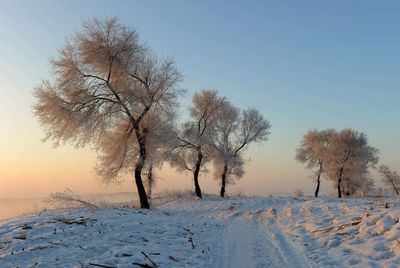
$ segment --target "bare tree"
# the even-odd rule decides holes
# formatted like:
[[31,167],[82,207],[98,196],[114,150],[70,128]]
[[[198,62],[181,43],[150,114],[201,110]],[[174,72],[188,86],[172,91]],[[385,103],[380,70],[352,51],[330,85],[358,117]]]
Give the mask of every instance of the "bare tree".
[[182,130],[177,135],[177,142],[176,149],[171,162],[172,166],[176,167],[180,170],[186,170],[193,173],[193,177],[195,189],[195,194],[200,198],[202,198],[201,188],[199,182],[199,177],[200,171],[206,163],[210,161],[210,147],[212,143],[211,140],[213,136],[214,126],[219,109],[226,103],[226,98],[218,96],[217,90],[203,90],[193,95],[192,104],[189,109],[190,113],[190,119],[182,125]]
[[317,184],[315,192],[315,197],[318,197],[320,187],[321,175],[323,174],[325,161],[327,157],[327,152],[330,142],[331,137],[336,131],[332,129],[327,129],[321,131],[315,130],[311,130],[306,133],[303,137],[299,147],[296,153],[296,160],[302,163],[305,163],[307,168],[312,169],[318,168],[315,172]]
[[51,66],[54,73],[54,80],[45,81],[34,90],[36,98],[35,113],[47,133],[46,139],[53,139],[55,145],[71,141],[77,148],[93,143],[100,154],[98,170],[106,182],[110,182],[123,172],[134,172],[141,208],[150,208],[142,179],[142,172],[148,156],[148,144],[158,136],[152,132],[156,125],[168,123],[174,117],[178,97],[182,91],[178,87],[181,76],[172,60],[160,60],[145,46],[140,42],[137,32],[133,29],[120,24],[117,18],[103,20],[95,19],[83,23],[83,30],[72,37],[59,51],[58,57],[51,60]]
[[391,171],[389,167],[385,165],[381,165],[379,168],[379,172],[382,178],[383,183],[389,187],[397,196],[399,196],[400,180],[400,175],[395,171]]
[[[365,134],[351,129],[345,129],[334,134],[331,139],[329,149],[327,153],[327,169],[328,177],[336,183],[338,197],[341,198],[345,187],[345,194],[351,194],[355,190],[351,188],[355,185],[357,178],[365,178],[369,167],[373,167],[378,161],[378,150],[368,145],[368,141]],[[358,188],[360,185],[356,184]]]
[[249,108],[241,111],[228,102],[219,110],[219,115],[215,125],[215,136],[213,140],[216,153],[214,159],[215,175],[221,179],[221,186],[220,193],[221,197],[224,197],[226,189],[226,185],[233,182],[232,179],[241,177],[245,174],[243,169],[244,163],[242,151],[246,149],[250,143],[260,143],[267,140],[271,126],[269,122],[263,116],[259,111],[254,108]]

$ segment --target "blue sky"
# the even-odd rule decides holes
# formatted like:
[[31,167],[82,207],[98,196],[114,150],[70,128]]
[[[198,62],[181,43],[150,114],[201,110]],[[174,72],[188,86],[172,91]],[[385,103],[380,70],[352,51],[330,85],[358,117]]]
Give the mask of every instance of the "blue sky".
[[[143,40],[159,55],[174,57],[185,78],[182,86],[189,91],[182,101],[183,108],[188,104],[192,91],[204,88],[215,88],[241,107],[252,106],[259,108],[272,124],[272,134],[270,140],[262,147],[252,147],[248,153],[252,160],[250,175],[260,180],[295,181],[300,188],[302,184],[311,189],[312,185],[307,177],[308,172],[293,160],[294,151],[303,133],[311,128],[338,128],[351,127],[367,133],[372,145],[380,149],[381,160],[395,168],[399,165],[400,109],[398,102],[400,95],[400,2],[395,1],[47,1],[2,1],[0,13],[0,91],[2,98],[0,105],[0,152],[4,152],[0,159],[15,148],[23,140],[36,139],[43,134],[31,114],[32,88],[44,78],[49,78],[48,58],[56,55],[56,49],[62,45],[66,37],[79,29],[81,22],[94,16],[105,17],[118,16],[121,22],[137,28]],[[243,182],[242,187],[249,192],[253,190]],[[25,132],[33,133],[29,138]]]

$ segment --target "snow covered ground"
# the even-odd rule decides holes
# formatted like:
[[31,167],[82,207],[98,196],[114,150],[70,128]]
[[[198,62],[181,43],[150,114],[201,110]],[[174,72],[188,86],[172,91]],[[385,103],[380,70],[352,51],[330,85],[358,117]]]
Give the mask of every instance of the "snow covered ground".
[[213,196],[206,196],[203,200],[187,197],[167,197],[154,199],[154,210],[146,210],[127,208],[110,208],[93,211],[82,209],[54,210],[34,215],[16,218],[0,222],[0,267],[400,267],[400,214],[399,201],[392,199],[383,200],[375,199],[295,198],[283,198],[239,197],[223,199]]

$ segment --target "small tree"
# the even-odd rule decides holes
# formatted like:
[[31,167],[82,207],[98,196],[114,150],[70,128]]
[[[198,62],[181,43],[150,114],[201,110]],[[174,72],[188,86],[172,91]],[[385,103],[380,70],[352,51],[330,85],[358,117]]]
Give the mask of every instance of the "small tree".
[[376,192],[375,184],[375,180],[372,177],[368,176],[363,180],[362,191],[363,197],[366,197],[372,193]]
[[336,131],[332,129],[327,129],[322,131],[314,130],[310,130],[304,135],[299,147],[296,153],[296,160],[302,163],[305,163],[307,168],[312,169],[316,168],[315,173],[317,184],[315,192],[315,197],[318,197],[320,186],[321,175],[323,174],[324,170],[324,166],[327,155],[327,151],[329,146],[331,137]]
[[175,153],[172,158],[171,165],[181,170],[186,170],[192,172],[195,189],[195,194],[202,199],[202,194],[199,179],[199,175],[202,168],[210,159],[210,147],[212,143],[211,140],[214,135],[214,126],[219,110],[226,102],[226,98],[218,96],[217,90],[203,90],[193,95],[192,104],[190,108],[190,119],[182,125],[182,130],[177,135],[177,143]]
[[[330,179],[335,182],[339,198],[342,198],[343,188],[345,188],[348,195],[355,191],[352,187],[355,185],[357,178],[365,178],[368,173],[368,168],[375,165],[378,161],[378,150],[368,145],[368,141],[365,134],[351,129],[346,129],[334,134],[331,139],[329,149],[327,152],[327,172]],[[356,184],[358,188],[360,185]]]
[[352,166],[346,169],[344,173],[341,185],[342,193],[347,196],[352,196],[363,191],[364,188],[368,183],[370,175],[369,170],[369,166],[367,162],[361,160],[357,162],[354,161]]
[[293,196],[298,197],[303,197],[304,195],[304,193],[302,189],[298,188],[293,191]]
[[166,124],[175,117],[178,97],[181,91],[178,87],[181,76],[172,60],[160,60],[146,47],[140,42],[137,32],[133,29],[120,24],[116,18],[104,20],[96,19],[83,23],[83,30],[78,33],[59,50],[59,56],[51,61],[51,66],[54,73],[54,81],[45,81],[34,90],[37,101],[35,108],[35,114],[46,129],[48,139],[54,140],[56,145],[68,141],[80,148],[92,143],[100,154],[98,170],[106,182],[110,182],[123,172],[134,172],[141,208],[150,208],[142,179],[142,172],[149,155],[149,145],[160,135],[153,131],[157,126]]
[[381,165],[379,168],[379,172],[381,176],[382,180],[382,182],[386,185],[398,196],[399,196],[400,182],[400,178],[399,174],[395,171],[391,171],[389,167],[385,165]]
[[226,189],[226,185],[233,182],[232,179],[242,177],[244,173],[243,167],[244,163],[241,152],[248,147],[248,145],[254,142],[259,143],[266,141],[270,132],[271,125],[261,114],[258,110],[251,108],[246,109],[241,112],[238,108],[227,102],[220,111],[219,115],[216,121],[215,128],[215,136],[213,139],[215,152],[214,163],[216,176],[220,178],[221,182],[220,196],[224,197]]

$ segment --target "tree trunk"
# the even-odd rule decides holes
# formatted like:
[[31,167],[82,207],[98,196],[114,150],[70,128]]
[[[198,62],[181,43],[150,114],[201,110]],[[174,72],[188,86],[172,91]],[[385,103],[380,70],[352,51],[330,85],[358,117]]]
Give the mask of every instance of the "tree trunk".
[[338,193],[338,197],[341,198],[342,198],[342,194],[340,186],[341,182],[341,178],[340,180],[339,178],[337,188]]
[[225,193],[226,182],[226,178],[228,166],[227,162],[225,160],[223,172],[221,176],[221,185],[220,196],[223,197],[224,197]]
[[317,179],[317,186],[315,192],[315,197],[318,197],[319,192],[320,188],[320,179],[322,172],[322,166],[320,163],[320,168],[319,173]]
[[342,198],[341,183],[342,182],[343,168],[340,169],[340,170],[338,182],[337,188],[338,192],[338,198]]
[[151,199],[153,184],[154,184],[153,171],[153,165],[151,164],[149,168],[147,179],[147,193],[148,199]]
[[315,192],[315,197],[318,197],[320,186],[320,174],[317,179],[317,186]]
[[146,158],[146,152],[145,137],[146,133],[142,134],[139,129],[140,128],[135,128],[135,130],[139,146],[139,158],[136,164],[135,169],[135,180],[139,196],[140,204],[141,208],[149,209],[150,207],[146,193],[145,187],[144,187],[142,179],[142,172]]
[[[148,200],[144,186],[142,180],[141,176],[142,168],[143,168],[141,164],[139,163],[137,163],[135,169],[135,180],[139,196],[141,209],[142,208],[148,209],[150,208]],[[141,160],[137,161],[140,162]]]
[[197,196],[200,198],[202,198],[202,194],[198,179],[200,170],[201,169],[201,165],[203,157],[203,155],[199,148],[198,153],[197,160],[193,174],[194,178],[195,190],[196,197]]
[[392,180],[392,185],[397,195],[398,196],[399,196],[399,192],[396,186]]

